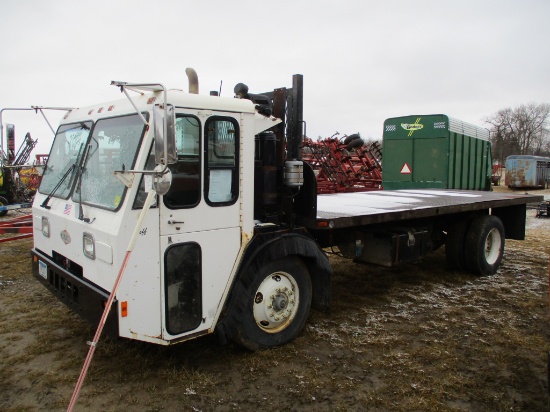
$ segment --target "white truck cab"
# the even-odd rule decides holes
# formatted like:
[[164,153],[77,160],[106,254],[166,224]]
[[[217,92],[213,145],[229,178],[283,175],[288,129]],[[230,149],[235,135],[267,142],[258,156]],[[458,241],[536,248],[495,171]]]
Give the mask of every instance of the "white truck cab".
[[[152,170],[159,164],[171,174],[169,191],[158,196],[146,216],[117,294],[115,310],[111,313],[107,327],[114,335],[161,344],[169,344],[186,338],[213,332],[223,307],[244,250],[254,231],[254,181],[245,177],[254,175],[255,135],[281,122],[276,118],[259,114],[251,100],[200,95],[148,85],[136,85],[114,82],[116,86],[139,93],[119,100],[69,111],[59,126],[40,188],[34,200],[34,260],[38,276],[69,305],[89,319],[98,319],[123,260],[127,244],[153,180]],[[163,164],[163,141],[155,157],[154,140],[162,132],[163,110],[167,102],[172,112],[174,142],[171,164]]]

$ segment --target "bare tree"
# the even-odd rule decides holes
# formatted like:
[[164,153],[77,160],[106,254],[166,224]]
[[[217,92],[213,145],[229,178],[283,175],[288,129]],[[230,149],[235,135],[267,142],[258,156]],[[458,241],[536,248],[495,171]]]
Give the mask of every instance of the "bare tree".
[[488,117],[485,121],[491,125],[491,141],[493,148],[495,158],[503,160],[508,156],[514,154],[527,155],[525,154],[544,155],[548,155],[550,133],[549,129],[550,115],[550,104],[542,104],[530,103],[525,105],[521,105],[515,108],[507,108],[500,110],[492,116]]

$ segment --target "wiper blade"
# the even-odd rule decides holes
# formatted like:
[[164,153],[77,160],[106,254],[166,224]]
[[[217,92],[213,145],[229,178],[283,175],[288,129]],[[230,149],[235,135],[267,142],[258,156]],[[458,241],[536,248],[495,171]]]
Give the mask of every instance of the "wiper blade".
[[85,217],[84,215],[82,203],[82,177],[85,170],[86,164],[88,160],[89,153],[92,146],[91,144],[88,144],[85,151],[81,165],[79,168],[77,176],[78,185],[79,201],[79,214],[78,219],[87,223],[92,223],[89,218]]
[[53,195],[55,194],[58,189],[66,179],[75,167],[77,163],[73,163],[65,173],[60,180],[53,189],[40,206],[44,208],[49,209],[52,207],[47,205]]

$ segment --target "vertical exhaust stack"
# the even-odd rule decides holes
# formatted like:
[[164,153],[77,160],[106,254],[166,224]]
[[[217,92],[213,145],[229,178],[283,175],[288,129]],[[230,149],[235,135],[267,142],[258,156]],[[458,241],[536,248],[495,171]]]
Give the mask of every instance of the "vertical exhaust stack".
[[189,93],[192,94],[199,94],[199,88],[198,77],[196,71],[192,68],[186,68],[186,74],[188,78],[189,84]]

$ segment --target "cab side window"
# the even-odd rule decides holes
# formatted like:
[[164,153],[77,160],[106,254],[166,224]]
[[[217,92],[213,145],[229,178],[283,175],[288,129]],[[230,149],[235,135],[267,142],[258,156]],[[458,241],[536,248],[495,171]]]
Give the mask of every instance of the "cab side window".
[[176,137],[177,163],[169,166],[173,176],[172,184],[169,191],[164,197],[164,203],[167,207],[172,209],[181,208],[187,208],[196,206],[200,201],[201,186],[200,181],[200,160],[201,144],[200,122],[197,117],[189,115],[176,114]]
[[234,204],[238,197],[239,185],[238,172],[239,158],[238,160],[239,134],[239,126],[236,120],[230,117],[212,116],[207,121],[205,127],[206,138],[205,153],[206,164],[205,165],[205,191],[204,195],[207,203],[211,206],[224,206]]

